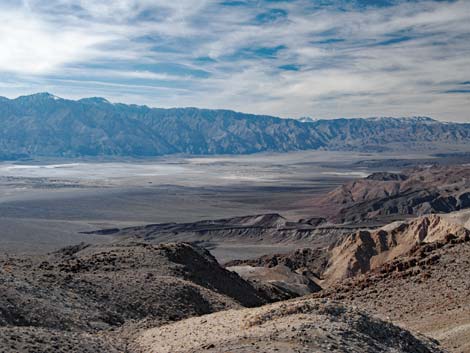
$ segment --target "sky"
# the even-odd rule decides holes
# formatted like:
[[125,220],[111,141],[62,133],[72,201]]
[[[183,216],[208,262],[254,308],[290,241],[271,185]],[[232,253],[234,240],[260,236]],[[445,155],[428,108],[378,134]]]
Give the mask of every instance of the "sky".
[[0,95],[12,98],[17,96],[46,91],[65,98],[104,97],[113,102],[144,104],[154,107],[184,107],[219,108],[285,117],[308,117],[319,118],[385,116],[430,116],[440,120],[470,122],[470,1],[333,0],[0,0]]

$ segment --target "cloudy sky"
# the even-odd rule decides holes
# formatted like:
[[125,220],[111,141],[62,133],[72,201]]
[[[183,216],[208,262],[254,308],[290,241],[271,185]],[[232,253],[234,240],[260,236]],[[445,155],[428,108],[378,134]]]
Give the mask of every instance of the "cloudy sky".
[[113,101],[143,104],[158,107],[188,106],[234,109],[240,111],[288,117],[395,116],[428,115],[439,119],[470,122],[470,1],[330,0],[109,0],[0,0],[0,95],[9,97],[45,91],[67,98],[101,96]]

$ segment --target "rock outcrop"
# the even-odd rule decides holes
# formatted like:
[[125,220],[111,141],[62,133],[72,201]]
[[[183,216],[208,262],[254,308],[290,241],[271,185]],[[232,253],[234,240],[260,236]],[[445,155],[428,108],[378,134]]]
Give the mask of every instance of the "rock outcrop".
[[[353,305],[377,314],[400,325],[423,333],[440,341],[449,352],[462,353],[470,352],[470,343],[468,339],[470,332],[470,260],[470,237],[457,229],[443,239],[441,237],[430,243],[425,242],[418,244],[407,253],[366,273],[334,283],[320,292],[312,295],[338,300],[347,305]],[[452,220],[466,221],[468,214],[457,214]]]
[[323,276],[329,282],[356,276],[368,272],[407,254],[426,244],[451,241],[453,239],[465,239],[470,238],[470,230],[449,221],[438,215],[422,216],[407,222],[396,222],[374,231],[360,231],[350,235],[330,250],[329,262]]

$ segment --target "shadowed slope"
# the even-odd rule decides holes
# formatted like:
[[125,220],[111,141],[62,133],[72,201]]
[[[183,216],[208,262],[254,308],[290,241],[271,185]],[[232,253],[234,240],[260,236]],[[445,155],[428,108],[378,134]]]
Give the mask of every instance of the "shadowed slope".
[[442,166],[425,167],[407,170],[400,174],[382,173],[377,173],[365,178],[348,183],[332,191],[321,200],[322,206],[336,209],[331,219],[337,222],[360,222],[368,220],[386,220],[433,213],[446,213],[460,210],[470,207],[470,166],[466,165]]
[[[235,274],[222,268],[207,251],[185,244],[168,244],[156,246],[145,244],[128,244],[111,246],[90,246],[84,245],[69,247],[48,256],[34,257],[2,258],[0,264],[0,350],[7,348],[14,352],[33,351],[45,351],[53,346],[54,336],[62,345],[56,352],[103,350],[108,351],[122,351],[128,334],[140,327],[157,326],[167,322],[230,308],[261,305],[266,302],[254,288]],[[112,338],[117,328],[123,334]],[[30,335],[34,340],[26,340]]]

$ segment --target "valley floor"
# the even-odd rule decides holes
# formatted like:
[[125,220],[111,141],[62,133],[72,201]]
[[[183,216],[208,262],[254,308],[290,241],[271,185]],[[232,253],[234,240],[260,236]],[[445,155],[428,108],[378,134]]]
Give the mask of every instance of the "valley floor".
[[[81,242],[106,242],[110,238],[103,236],[86,236],[81,232],[104,228],[121,227],[151,223],[184,222],[275,212],[280,213],[289,218],[296,219],[312,215],[311,197],[329,191],[345,182],[385,167],[377,164],[370,168],[354,164],[368,159],[381,160],[398,157],[395,155],[316,151],[306,151],[281,154],[259,154],[244,156],[229,156],[190,158],[176,157],[147,160],[114,161],[84,160],[44,160],[12,163],[0,162],[0,249],[9,253],[26,252],[31,253],[52,251],[60,247]],[[409,158],[425,158],[424,155],[413,155]]]

